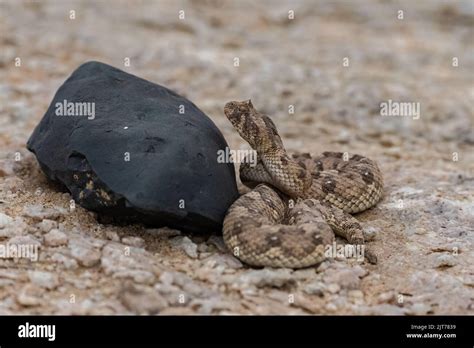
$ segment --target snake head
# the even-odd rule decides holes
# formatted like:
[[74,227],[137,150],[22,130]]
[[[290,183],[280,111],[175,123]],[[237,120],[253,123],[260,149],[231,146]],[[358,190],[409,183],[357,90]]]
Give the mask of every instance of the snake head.
[[281,139],[271,118],[266,115],[259,113],[253,106],[251,100],[244,101],[232,101],[227,103],[224,108],[224,112],[226,116],[242,138],[248,142],[253,149],[264,152],[270,148],[283,147]]
[[253,106],[250,100],[244,101],[232,101],[227,103],[224,108],[224,112],[226,116],[236,130],[237,130],[241,137],[247,141],[253,148],[255,145],[255,138],[259,132],[258,117],[258,113]]
[[227,103],[224,108],[224,112],[226,116],[232,124],[238,131],[241,126],[242,122],[246,117],[250,116],[251,112],[255,110],[252,104],[250,98],[249,100],[238,102],[240,101],[231,101]]

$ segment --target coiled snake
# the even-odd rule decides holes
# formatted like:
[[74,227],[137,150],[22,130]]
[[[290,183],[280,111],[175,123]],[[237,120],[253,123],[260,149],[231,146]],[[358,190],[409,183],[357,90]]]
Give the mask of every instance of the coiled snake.
[[[362,227],[356,219],[348,214],[361,212],[375,205],[383,196],[383,182],[381,172],[375,162],[363,156],[337,152],[325,152],[320,156],[313,158],[308,154],[295,154],[290,157],[284,147],[275,125],[269,117],[258,112],[249,100],[240,102],[235,101],[227,103],[224,110],[226,116],[240,135],[257,153],[257,162],[254,166],[244,161],[240,167],[240,176],[242,183],[253,189],[249,192],[239,197],[229,208],[223,223],[223,237],[228,248],[242,261],[253,266],[300,268],[316,265],[325,259],[325,247],[333,243],[335,233],[356,245],[363,245],[364,239]],[[365,255],[376,263],[374,254]]]

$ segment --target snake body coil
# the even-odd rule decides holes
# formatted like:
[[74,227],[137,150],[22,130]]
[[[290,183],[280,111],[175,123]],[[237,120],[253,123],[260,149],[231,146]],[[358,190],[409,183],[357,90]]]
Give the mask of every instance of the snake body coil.
[[320,156],[313,158],[308,154],[288,156],[275,125],[269,117],[258,112],[249,101],[227,103],[224,110],[226,116],[240,135],[257,153],[258,160],[255,166],[245,163],[241,164],[240,171],[241,182],[254,189],[240,197],[230,207],[224,220],[223,233],[225,243],[234,254],[245,263],[255,266],[298,268],[311,266],[319,263],[325,259],[325,247],[333,243],[335,233],[345,238],[352,244],[364,244],[363,231],[358,221],[349,214],[363,211],[375,205],[383,196],[383,182],[381,173],[375,162],[363,156],[345,154],[337,152],[325,152]]

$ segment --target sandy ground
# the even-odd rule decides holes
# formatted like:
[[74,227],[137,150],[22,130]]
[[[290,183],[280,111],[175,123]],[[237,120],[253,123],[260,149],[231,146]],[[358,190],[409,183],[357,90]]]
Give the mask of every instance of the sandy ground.
[[[46,1],[42,3],[0,0],[0,245],[39,246],[38,259],[0,257],[0,314],[112,314],[137,313],[184,314],[460,314],[473,313],[474,288],[474,155],[473,106],[474,98],[473,1],[363,1],[351,6],[351,1],[132,1]],[[251,98],[255,106],[273,117],[288,150],[318,154],[327,150],[360,153],[376,160],[385,174],[385,199],[373,209],[357,216],[370,238],[369,245],[380,254],[377,266],[351,259],[329,259],[317,267],[301,270],[250,269],[229,254],[218,235],[191,236],[169,229],[147,229],[142,226],[116,226],[99,224],[92,213],[70,205],[70,196],[48,182],[24,144],[46,110],[57,88],[78,65],[96,59],[173,89],[195,102],[218,125],[232,149],[247,148],[223,115],[225,102]],[[420,117],[382,116],[380,104],[389,100],[420,103]],[[123,65],[127,57],[131,66]]]

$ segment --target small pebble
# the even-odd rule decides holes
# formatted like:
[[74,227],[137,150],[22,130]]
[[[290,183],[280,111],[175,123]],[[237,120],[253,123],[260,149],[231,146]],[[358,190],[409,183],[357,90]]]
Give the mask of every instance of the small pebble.
[[48,219],[43,219],[38,225],[41,231],[47,233],[53,229],[54,229],[58,228],[58,224],[56,221]]
[[189,257],[194,259],[198,257],[197,245],[193,242],[188,237],[177,236],[179,237],[172,238],[170,242],[173,246],[178,248],[184,251]]
[[427,233],[426,229],[422,227],[418,227],[417,229],[416,227],[415,234],[419,235],[423,235]]
[[332,283],[327,286],[327,289],[329,292],[334,294],[339,292],[341,288],[340,287],[338,284]]
[[91,267],[99,263],[101,258],[101,252],[92,246],[87,243],[81,242],[77,241],[68,243],[71,251],[71,255],[78,261],[80,265],[87,267]]
[[378,233],[379,235],[380,230],[378,227],[370,226],[366,228],[363,231],[365,241],[371,241],[375,239],[377,235]]
[[364,293],[360,290],[349,290],[348,292],[348,296],[353,298],[356,299],[363,299],[364,297]]
[[3,228],[10,224],[13,220],[11,217],[3,213],[0,213],[0,228]]
[[306,293],[312,295],[323,296],[326,287],[324,283],[318,280],[319,281],[314,281],[306,285],[304,289],[302,290]]
[[19,291],[17,295],[16,300],[20,305],[28,307],[37,306],[41,304],[42,300],[40,296],[37,296],[41,293],[40,292],[41,289],[36,286],[32,284],[27,284],[21,289]]
[[23,215],[32,218],[36,220],[51,219],[53,220],[58,218],[63,215],[67,212],[64,208],[57,207],[51,208],[47,208],[41,205],[30,205],[23,208]]
[[46,289],[51,290],[57,287],[59,284],[58,278],[56,274],[50,272],[38,271],[29,271],[28,276],[31,282],[32,283]]
[[166,299],[157,292],[152,289],[143,287],[139,287],[135,285],[127,285],[121,292],[119,295],[119,299],[126,308],[135,313],[142,314],[156,314],[168,306]]
[[52,255],[51,260],[59,264],[62,264],[65,269],[77,269],[78,267],[78,262],[73,258],[68,257],[60,253],[56,253]]
[[24,236],[15,236],[9,239],[8,243],[10,244],[23,245],[33,245],[40,246],[41,244],[38,240],[28,235]]
[[395,293],[391,291],[386,292],[382,293],[377,297],[378,304],[379,303],[389,303],[393,301],[394,301],[395,297]]
[[48,232],[48,233],[44,235],[44,240],[46,245],[51,246],[58,246],[67,244],[68,240],[68,239],[67,235],[63,232],[57,229],[53,229]]
[[327,305],[326,303],[325,309],[330,312],[334,312],[337,311],[337,306],[333,303],[328,303]]
[[412,315],[426,315],[431,309],[432,308],[428,305],[423,303],[415,303],[407,310],[407,314]]
[[287,285],[291,285],[295,283],[295,279],[292,277],[292,270],[286,269],[285,268],[277,269],[265,268],[260,270],[251,270],[243,274],[240,278],[240,283],[247,285],[253,285],[257,287],[267,287],[265,286],[275,287],[279,288]]
[[443,254],[443,255],[438,256],[435,261],[435,264],[436,268],[451,267],[455,266],[457,263],[457,256],[455,256],[447,254]]
[[137,247],[142,247],[145,245],[145,241],[141,238],[139,237],[130,236],[126,237],[123,237],[121,241],[124,244]]
[[120,238],[116,231],[106,231],[105,234],[106,238],[110,240],[115,242],[119,242],[120,240]]

